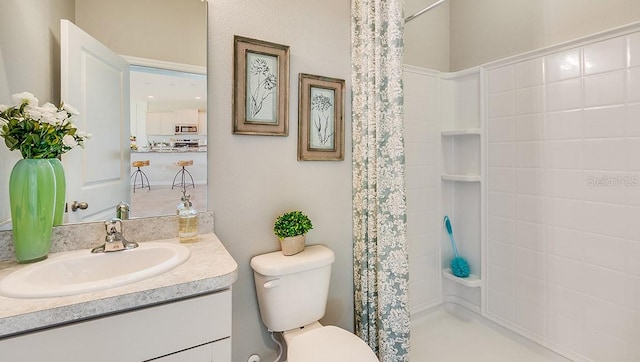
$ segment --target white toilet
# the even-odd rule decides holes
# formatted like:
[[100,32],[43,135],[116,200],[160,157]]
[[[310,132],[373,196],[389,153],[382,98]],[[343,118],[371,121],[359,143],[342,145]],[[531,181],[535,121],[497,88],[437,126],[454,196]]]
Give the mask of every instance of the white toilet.
[[286,344],[288,362],[357,362],[378,361],[377,357],[366,343],[350,332],[334,326],[323,326],[317,321],[324,316],[330,280],[331,266],[335,259],[334,254],[330,249],[321,245],[306,246],[304,251],[291,256],[284,256],[280,251],[256,256],[251,259],[261,317],[269,331],[282,332]]

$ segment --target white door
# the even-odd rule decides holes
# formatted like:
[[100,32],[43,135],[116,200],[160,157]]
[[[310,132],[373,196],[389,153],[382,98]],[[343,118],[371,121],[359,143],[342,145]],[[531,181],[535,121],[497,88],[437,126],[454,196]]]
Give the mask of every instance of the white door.
[[[74,222],[104,220],[115,216],[115,207],[121,200],[130,203],[130,156],[129,63],[69,21],[61,19],[61,99],[78,109],[80,115],[76,117],[75,123],[78,129],[91,133],[93,137],[85,142],[85,149],[76,148],[63,155],[62,160],[65,171],[67,186],[67,222]],[[72,211],[71,206],[74,201],[88,203],[88,209]]]

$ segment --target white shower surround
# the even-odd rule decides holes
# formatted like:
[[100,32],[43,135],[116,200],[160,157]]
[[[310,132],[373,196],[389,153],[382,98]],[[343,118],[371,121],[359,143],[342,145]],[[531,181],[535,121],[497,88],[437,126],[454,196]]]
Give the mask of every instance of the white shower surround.
[[[444,301],[458,302],[492,320],[575,361],[637,361],[640,355],[640,270],[633,267],[640,258],[640,180],[640,110],[640,24],[633,24],[574,41],[517,56],[458,73],[440,73],[407,66],[405,70],[405,92],[407,132],[407,192],[412,314],[417,314]],[[439,132],[452,128],[451,121],[468,110],[469,95],[460,95],[461,83],[475,73],[479,82],[478,94],[482,157],[479,183],[465,183],[452,192],[449,181],[437,181],[440,172],[456,172],[446,167],[461,167],[458,153],[469,156],[475,146],[447,145],[448,139]],[[453,213],[454,232],[460,244],[475,233],[481,233],[480,245],[460,245],[461,253],[471,252],[472,269],[481,269],[482,288],[465,288],[440,278],[439,270],[445,265],[449,254],[441,219],[445,213]],[[464,221],[464,198],[470,195],[472,204],[482,202],[481,212]],[[460,129],[474,125],[452,125]],[[607,182],[610,186],[589,186]]]

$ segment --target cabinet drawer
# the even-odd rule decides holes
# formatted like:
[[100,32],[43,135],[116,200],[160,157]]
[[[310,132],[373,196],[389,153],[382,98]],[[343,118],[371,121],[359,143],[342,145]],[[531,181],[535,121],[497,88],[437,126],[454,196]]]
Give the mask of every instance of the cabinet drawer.
[[135,362],[147,360],[170,354],[230,337],[231,333],[231,289],[219,292],[151,307],[49,329],[11,338],[0,340],[0,355],[3,360],[15,362],[50,361]]
[[196,347],[169,355],[146,361],[145,362],[231,362],[231,338],[227,338],[222,340]]

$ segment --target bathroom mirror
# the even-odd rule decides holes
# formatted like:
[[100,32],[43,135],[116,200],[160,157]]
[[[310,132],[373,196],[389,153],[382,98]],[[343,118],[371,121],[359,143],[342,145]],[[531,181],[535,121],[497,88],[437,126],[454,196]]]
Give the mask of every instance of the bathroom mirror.
[[[24,5],[25,9],[13,12],[15,16],[25,17],[23,23],[28,23],[33,11],[42,11],[42,17],[59,15],[57,19],[51,19],[49,23],[54,24],[62,18],[69,18],[81,28],[130,62],[135,59],[134,63],[142,65],[147,69],[160,69],[170,65],[185,65],[188,77],[200,76],[199,83],[206,83],[206,75],[198,74],[206,71],[206,3],[199,0],[158,0],[153,2],[120,0],[51,0],[32,5]],[[174,113],[176,109],[196,109],[201,123],[204,115],[204,126],[195,127],[201,131],[195,133],[175,135],[175,127],[170,127],[174,134],[163,133],[151,136],[145,134],[142,139],[146,138],[144,146],[138,143],[137,147],[146,146],[151,142],[173,146],[185,146],[206,149],[206,93],[201,99],[188,102],[181,100],[158,102],[142,111],[140,99],[131,101],[132,125],[145,131],[144,119],[146,111]],[[140,206],[145,212],[137,215],[132,211],[132,217],[173,214],[181,194],[176,190],[175,195],[148,198],[146,203]],[[60,85],[59,74],[59,49],[51,51],[51,66],[53,75],[50,88],[59,88],[48,92],[29,89],[38,95],[43,102],[58,94]],[[206,211],[206,165],[203,178],[197,180],[196,189],[203,194],[197,198],[205,202],[196,209]],[[165,172],[168,179],[160,183],[167,184],[173,182],[173,175],[181,168],[168,161],[168,165],[162,165],[158,168]],[[17,62],[20,54],[4,52],[0,57],[4,56],[4,63]],[[13,161],[0,163],[0,175],[8,175],[13,165]],[[59,47],[57,39],[53,35],[47,41],[54,47]],[[3,225],[0,219],[0,229],[10,229],[10,222]],[[8,208],[8,201],[3,198],[0,208]],[[172,69],[172,76],[178,76],[180,69]],[[32,39],[42,44],[43,39]],[[31,37],[25,36],[26,41],[32,41]],[[121,201],[113,199],[114,205]],[[138,120],[137,125],[133,120],[135,116]],[[134,127],[131,134],[136,136]],[[53,13],[49,7],[57,9]],[[26,66],[19,69],[32,69]],[[171,150],[163,149],[166,154]],[[189,119],[186,123],[195,122]],[[138,197],[143,193],[136,192]],[[176,120],[175,124],[182,123]]]

